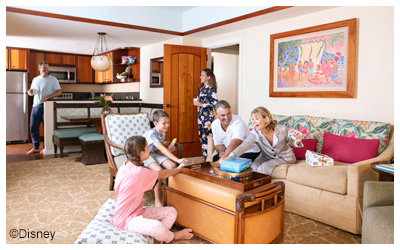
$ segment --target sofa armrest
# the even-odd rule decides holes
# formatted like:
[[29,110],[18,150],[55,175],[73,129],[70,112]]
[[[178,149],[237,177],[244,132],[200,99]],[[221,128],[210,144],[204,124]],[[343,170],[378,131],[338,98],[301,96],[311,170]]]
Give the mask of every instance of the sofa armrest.
[[207,147],[207,157],[206,161],[209,162],[213,162],[213,157],[216,153],[212,135],[209,135],[207,138],[208,142]]
[[375,162],[386,161],[391,160],[394,156],[394,134],[392,133],[390,142],[383,152],[379,156],[367,160],[352,164],[348,164],[347,175],[347,194],[351,196],[358,197],[362,197],[363,195],[364,181],[377,181],[379,177],[378,173],[372,169],[371,164]]
[[387,182],[371,181],[367,181],[364,186],[363,207],[364,209],[369,207],[384,206],[393,206],[394,204],[394,182]]

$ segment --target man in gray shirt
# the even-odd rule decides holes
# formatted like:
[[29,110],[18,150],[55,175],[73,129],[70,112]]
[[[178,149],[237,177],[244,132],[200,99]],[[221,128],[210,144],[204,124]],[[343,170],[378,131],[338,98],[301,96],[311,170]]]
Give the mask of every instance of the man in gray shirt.
[[49,64],[45,61],[41,61],[38,68],[40,72],[40,75],[34,78],[31,86],[28,91],[28,95],[34,96],[33,105],[31,114],[30,125],[31,136],[33,144],[33,148],[26,153],[28,154],[39,153],[40,139],[39,129],[40,125],[44,120],[44,110],[43,103],[49,99],[59,96],[63,93],[57,79],[49,74]]

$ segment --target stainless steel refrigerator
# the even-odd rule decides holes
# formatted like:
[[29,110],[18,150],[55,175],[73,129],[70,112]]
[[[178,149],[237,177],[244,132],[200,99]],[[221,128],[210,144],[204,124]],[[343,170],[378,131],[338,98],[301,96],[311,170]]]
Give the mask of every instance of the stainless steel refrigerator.
[[28,78],[26,72],[21,72],[7,71],[6,74],[6,137],[6,143],[17,142],[27,142],[29,138],[28,119],[28,97],[27,93],[28,87]]

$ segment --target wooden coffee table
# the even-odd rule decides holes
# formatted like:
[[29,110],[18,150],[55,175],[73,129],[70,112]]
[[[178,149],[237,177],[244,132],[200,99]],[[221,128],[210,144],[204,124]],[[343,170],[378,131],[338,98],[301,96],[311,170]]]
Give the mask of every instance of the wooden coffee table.
[[249,180],[238,182],[233,181],[225,179],[218,177],[214,174],[213,168],[219,166],[219,164],[211,162],[206,162],[204,163],[196,164],[185,167],[181,169],[181,173],[201,179],[210,182],[214,183],[243,192],[253,189],[258,186],[270,183],[271,181],[271,176],[256,172],[253,172],[253,177]]
[[271,183],[270,175],[253,172],[252,179],[239,182],[223,179],[216,176],[213,171],[213,166],[220,165],[207,162],[181,168],[181,173],[168,178],[164,183],[163,198],[164,206],[172,206],[176,208],[178,215],[175,224],[179,226],[192,228],[194,234],[200,238],[212,243],[233,244],[262,244],[279,242],[283,240],[284,216],[284,182]]

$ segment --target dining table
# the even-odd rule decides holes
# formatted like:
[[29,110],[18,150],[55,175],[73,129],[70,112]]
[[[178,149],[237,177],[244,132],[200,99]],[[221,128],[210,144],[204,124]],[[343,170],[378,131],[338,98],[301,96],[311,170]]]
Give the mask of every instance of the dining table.
[[86,121],[90,122],[96,127],[97,133],[102,134],[101,117],[100,115],[89,116],[77,116],[61,115],[60,118],[73,122],[82,121]]
[[[77,116],[61,115],[60,118],[73,122],[86,121],[88,121],[92,123],[96,127],[97,133],[102,134],[101,117],[100,115],[96,115],[92,116],[89,115],[85,116]],[[80,156],[75,158],[75,162],[80,162],[82,157]]]

